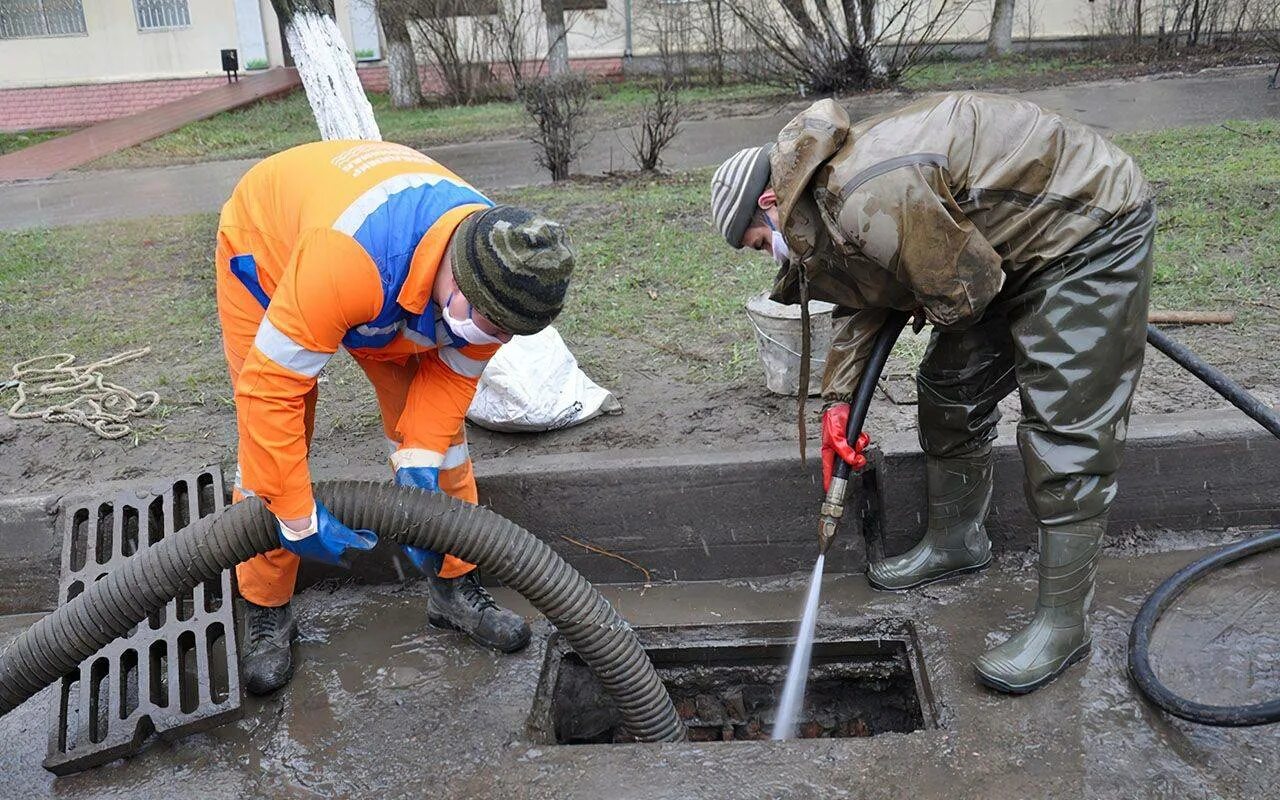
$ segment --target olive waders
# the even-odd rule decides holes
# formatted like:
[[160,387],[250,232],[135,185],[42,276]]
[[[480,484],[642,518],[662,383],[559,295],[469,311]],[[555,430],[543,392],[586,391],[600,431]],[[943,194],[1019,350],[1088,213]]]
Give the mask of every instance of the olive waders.
[[1070,252],[1037,271],[1011,279],[982,320],[968,329],[934,331],[918,376],[921,445],[927,455],[929,516],[925,538],[907,553],[870,564],[867,579],[878,589],[904,589],[983,568],[991,556],[983,523],[991,492],[991,441],[995,438],[999,401],[1016,388],[1023,409],[1016,436],[1026,472],[1025,489],[1029,505],[1039,524],[1039,590],[1030,624],[974,663],[981,681],[1004,692],[1025,693],[1047,683],[1090,651],[1087,617],[1109,507],[1114,497],[1131,400],[1142,368],[1155,213],[1149,204],[1099,229]]

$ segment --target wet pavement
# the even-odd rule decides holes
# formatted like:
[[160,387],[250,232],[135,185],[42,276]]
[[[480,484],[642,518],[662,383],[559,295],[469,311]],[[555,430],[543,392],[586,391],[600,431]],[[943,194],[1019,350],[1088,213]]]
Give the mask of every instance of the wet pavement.
[[[94,221],[217,211],[241,176],[257,161],[253,159],[156,168],[70,173],[49,180],[0,186],[0,229],[77,224]],[[1216,123],[1234,119],[1260,119],[1280,117],[1280,91],[1267,91],[1268,68],[1249,67],[1208,70],[1194,75],[1157,76],[1129,81],[1107,81],[1019,93],[1026,98],[1111,133]],[[772,115],[688,121],[664,154],[664,168],[679,171],[714,165],[738,149],[772,140],[780,129],[802,106],[794,103]],[[545,172],[537,166],[530,144],[523,141],[499,141],[429,147],[425,151],[485,191],[548,182]],[[589,175],[632,168],[629,129],[598,132],[574,170]],[[858,95],[841,101],[856,120],[907,104],[911,97],[898,93]]]
[[[422,585],[308,590],[298,601],[302,633],[298,671],[291,686],[270,700],[249,700],[244,720],[173,743],[158,742],[141,756],[56,781],[38,765],[45,749],[48,691],[0,721],[0,797],[154,798],[333,797],[617,798],[622,797],[808,798],[937,796],[987,798],[1257,798],[1271,796],[1280,777],[1280,726],[1231,730],[1200,727],[1168,718],[1137,699],[1124,673],[1124,643],[1138,603],[1160,580],[1197,556],[1213,536],[1177,539],[1191,549],[1157,553],[1134,544],[1112,546],[1103,562],[1095,605],[1095,647],[1088,661],[1043,690],[1022,698],[1001,697],[977,686],[968,662],[1024,622],[1034,588],[1034,570],[1027,555],[1006,556],[995,569],[960,582],[903,594],[872,593],[860,575],[830,576],[824,584],[820,626],[843,620],[909,617],[918,627],[941,728],[861,739],[696,744],[557,747],[531,744],[525,729],[544,649],[546,626],[526,653],[506,658],[482,652],[453,635],[424,628]],[[1245,561],[1188,594],[1156,632],[1154,663],[1174,685],[1209,701],[1258,701],[1279,691],[1280,552]],[[803,575],[771,580],[605,587],[620,612],[637,626],[795,619],[805,586]],[[33,617],[0,619],[0,641],[6,641]]]

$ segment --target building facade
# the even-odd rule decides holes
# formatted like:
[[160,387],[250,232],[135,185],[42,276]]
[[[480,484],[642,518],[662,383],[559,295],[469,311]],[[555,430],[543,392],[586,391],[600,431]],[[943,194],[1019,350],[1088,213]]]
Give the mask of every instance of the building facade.
[[[222,49],[237,49],[241,69],[247,72],[289,64],[280,26],[270,0],[0,0],[0,130],[74,127],[124,115],[207,89],[224,80],[220,56]],[[569,20],[568,42],[570,57],[592,72],[618,72],[625,58],[651,56],[671,46],[673,36],[681,37],[680,48],[700,48],[693,19],[707,7],[706,0],[564,0]],[[360,66],[365,86],[379,91],[386,87],[386,70],[379,62],[384,48],[373,0],[335,0],[335,17]],[[1062,39],[1086,34],[1095,5],[1086,0],[1018,0],[1014,36],[1023,39]],[[988,0],[977,0],[948,29],[949,41],[980,41],[985,35],[990,12]],[[497,4],[513,0],[440,0],[465,32],[472,29],[467,16],[492,13]],[[535,24],[526,26],[530,54],[545,46],[545,31]],[[540,15],[540,0],[514,0],[525,4],[530,20]],[[946,0],[924,0],[922,10]]]

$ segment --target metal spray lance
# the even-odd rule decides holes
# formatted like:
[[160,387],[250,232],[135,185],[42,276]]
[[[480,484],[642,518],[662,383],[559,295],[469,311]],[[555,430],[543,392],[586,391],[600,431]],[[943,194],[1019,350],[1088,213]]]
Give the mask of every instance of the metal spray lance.
[[[846,437],[851,442],[857,438],[863,427],[874,392],[893,346],[910,317],[908,312],[890,311],[876,337],[852,399]],[[842,458],[837,458],[833,477],[821,507],[818,533],[820,554],[825,554],[834,540],[840,520],[843,515],[851,468]]]

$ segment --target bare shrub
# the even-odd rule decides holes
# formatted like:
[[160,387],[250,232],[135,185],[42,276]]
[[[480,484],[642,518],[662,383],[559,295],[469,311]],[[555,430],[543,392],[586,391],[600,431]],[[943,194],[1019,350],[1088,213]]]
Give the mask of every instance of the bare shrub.
[[568,179],[571,164],[591,141],[586,124],[586,117],[590,95],[590,82],[578,73],[529,78],[525,80],[519,94],[525,109],[534,124],[527,137],[538,147],[537,161],[540,165],[550,171],[553,181]]
[[444,99],[451,104],[466,105],[493,98],[496,88],[484,37],[477,35],[477,28],[473,23],[476,10],[490,11],[490,6],[480,7],[477,0],[414,0],[416,11],[408,24],[418,33],[418,41],[425,51],[425,59],[437,72],[444,86]]
[[1157,50],[1162,53],[1198,48],[1229,49],[1263,40],[1271,26],[1266,23],[1265,16],[1268,8],[1274,9],[1276,0],[1107,0],[1098,0],[1090,4],[1088,15],[1084,22],[1091,41],[1091,48],[1125,46],[1144,43],[1144,37],[1154,36]]
[[683,110],[679,98],[679,91],[674,82],[664,79],[656,86],[650,99],[643,104],[638,114],[637,124],[631,128],[631,145],[630,152],[640,171],[655,172],[661,165],[661,153],[678,134],[683,117]]
[[487,50],[493,60],[506,74],[518,97],[527,78],[538,73],[542,68],[545,53],[543,46],[545,29],[542,15],[531,5],[521,0],[500,0],[494,14],[477,18],[475,24],[486,45]]
[[950,31],[972,0],[765,0],[729,0],[733,13],[757,44],[771,55],[774,80],[807,93],[826,94],[888,85],[897,81],[907,70],[923,61]]
[[688,3],[675,4],[652,1],[635,7],[633,23],[637,32],[656,49],[663,82],[677,81],[686,87],[694,70],[694,64],[699,46],[695,17],[698,7]]
[[720,86],[725,83],[728,73],[728,44],[729,28],[733,22],[732,12],[729,8],[728,0],[702,0],[697,21],[706,58],[707,79],[711,85]]

